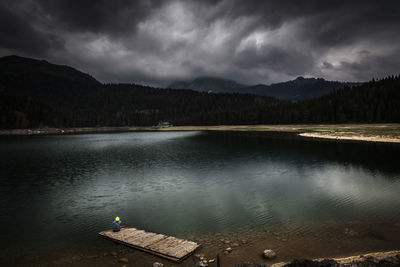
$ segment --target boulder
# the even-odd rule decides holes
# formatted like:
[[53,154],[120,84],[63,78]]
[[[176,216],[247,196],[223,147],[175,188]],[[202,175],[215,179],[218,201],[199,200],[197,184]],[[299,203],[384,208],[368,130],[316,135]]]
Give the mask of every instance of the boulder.
[[208,265],[208,264],[202,261],[199,262],[194,266],[199,267],[207,267]]
[[276,257],[276,253],[274,251],[270,249],[267,249],[263,251],[263,257],[266,259],[272,259]]

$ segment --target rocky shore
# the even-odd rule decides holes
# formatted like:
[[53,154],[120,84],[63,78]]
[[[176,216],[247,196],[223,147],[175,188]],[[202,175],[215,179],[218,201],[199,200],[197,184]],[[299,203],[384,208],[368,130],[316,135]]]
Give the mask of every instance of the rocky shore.
[[[371,253],[363,255],[348,257],[344,258],[322,259],[316,259],[312,260],[306,259],[296,259],[289,263],[278,263],[270,265],[270,267],[358,267],[362,267],[385,266],[400,266],[400,251],[395,251]],[[264,264],[252,263],[240,263],[235,265],[235,267],[268,267]]]

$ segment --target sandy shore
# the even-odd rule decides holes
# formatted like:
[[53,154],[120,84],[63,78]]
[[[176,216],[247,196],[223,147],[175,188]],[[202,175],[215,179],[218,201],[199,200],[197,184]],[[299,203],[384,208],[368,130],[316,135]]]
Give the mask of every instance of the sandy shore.
[[375,142],[379,142],[396,143],[400,143],[400,138],[387,136],[371,136],[355,135],[350,133],[342,135],[334,134],[309,133],[300,133],[299,135],[304,137],[319,138],[325,139],[344,140],[362,141]]

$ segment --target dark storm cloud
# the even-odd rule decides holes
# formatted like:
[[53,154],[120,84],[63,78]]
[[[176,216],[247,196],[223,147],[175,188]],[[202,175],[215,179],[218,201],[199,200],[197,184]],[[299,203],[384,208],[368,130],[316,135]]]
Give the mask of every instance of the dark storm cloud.
[[45,51],[53,48],[58,49],[62,48],[62,45],[57,36],[51,33],[41,31],[35,27],[34,23],[32,24],[28,16],[19,10],[17,6],[9,5],[0,2],[0,51],[11,52],[18,52],[24,54],[30,54],[40,56],[44,56],[46,55]]
[[154,85],[167,85],[171,80],[190,78],[206,75],[233,79],[245,83],[269,83],[293,78],[300,75],[321,77],[340,80],[366,80],[399,72],[400,60],[398,55],[400,48],[400,1],[332,1],[328,0],[290,1],[222,0],[130,1],[126,0],[106,1],[33,0],[11,1],[0,0],[0,54],[4,55],[12,53],[44,58],[56,63],[68,64],[90,73],[104,82],[137,82]]
[[54,17],[59,25],[64,27],[69,30],[74,31],[85,31],[97,33],[105,32],[112,35],[122,33],[128,33],[135,29],[137,23],[147,16],[153,9],[163,4],[162,0],[135,1],[127,0],[100,0],[96,1],[92,0],[77,1],[65,0],[37,0],[38,3],[44,11]]

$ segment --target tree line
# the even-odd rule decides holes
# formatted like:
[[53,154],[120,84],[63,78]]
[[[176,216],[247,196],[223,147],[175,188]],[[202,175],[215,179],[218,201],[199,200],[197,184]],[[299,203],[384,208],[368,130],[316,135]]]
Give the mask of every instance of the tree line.
[[75,86],[64,86],[57,87],[57,81],[52,81],[51,86],[43,86],[18,80],[18,88],[9,89],[0,84],[0,128],[6,129],[17,128],[62,127],[133,126],[154,126],[163,121],[167,121],[174,125],[200,125],[279,124],[310,123],[369,123],[400,122],[400,76],[390,76],[377,81],[373,80],[362,85],[352,87],[346,86],[327,95],[314,99],[296,102],[280,101],[275,98],[236,93],[217,94],[187,90],[160,89],[132,84],[87,84],[83,87]]

